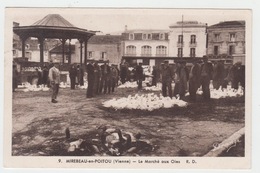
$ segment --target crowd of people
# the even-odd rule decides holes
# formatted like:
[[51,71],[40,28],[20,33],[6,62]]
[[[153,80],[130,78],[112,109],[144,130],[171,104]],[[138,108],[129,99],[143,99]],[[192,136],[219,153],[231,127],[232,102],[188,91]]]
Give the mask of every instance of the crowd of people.
[[[225,88],[227,87],[228,83],[232,83],[232,88],[238,89],[239,83],[245,89],[245,67],[239,62],[235,63],[230,69],[225,67],[223,60],[219,60],[213,63],[209,62],[207,58],[204,58],[202,62],[195,59],[192,60],[192,64],[191,68],[188,68],[185,61],[180,61],[176,63],[176,67],[172,70],[169,65],[168,61],[165,61],[162,65],[161,79],[162,81],[162,92],[163,96],[176,97],[183,98],[188,91],[190,95],[190,101],[196,101],[196,93],[198,88],[202,87],[203,95],[204,100],[210,100],[210,82],[213,81],[213,88],[218,90],[220,87]],[[172,82],[174,82],[175,86],[172,94]]]
[[116,65],[111,65],[111,66],[107,63],[106,62],[100,66],[99,65],[97,62],[94,62],[92,61],[87,64],[86,68],[88,85],[86,97],[89,98],[91,98],[97,95],[102,94],[109,94],[114,92],[115,91],[115,87],[118,85],[119,75],[119,70]]
[[[162,96],[176,97],[183,98],[188,91],[190,96],[190,101],[195,102],[196,100],[196,93],[198,88],[202,87],[203,97],[206,101],[210,99],[210,84],[211,80],[214,89],[225,88],[231,82],[233,88],[238,90],[239,84],[245,89],[245,68],[239,61],[229,68],[224,65],[224,61],[220,60],[213,62],[209,62],[207,58],[204,58],[203,61],[195,59],[192,60],[192,65],[188,67],[187,66],[185,61],[178,61],[174,66],[170,65],[168,61],[164,61],[160,67],[153,66],[151,70],[151,76],[152,78],[151,85],[156,86],[159,80],[162,84]],[[121,64],[119,69],[116,65],[110,65],[105,61],[101,66],[97,62],[91,61],[86,66],[86,72],[88,84],[86,95],[87,98],[91,98],[101,94],[109,94],[114,92],[116,87],[119,83],[123,84],[127,81],[136,81],[138,86],[138,90],[142,90],[142,84],[146,76],[141,62],[134,67],[129,67],[127,62]],[[42,85],[45,87],[51,87],[53,91],[51,103],[57,103],[56,99],[58,94],[60,81],[61,81],[60,77],[59,64],[55,63],[50,65],[50,70],[45,65],[40,72],[37,68],[36,70],[38,77],[37,85]],[[82,66],[73,64],[69,70],[70,86],[72,90],[76,88],[76,86],[84,86],[84,78],[85,74]],[[15,65],[13,68],[13,92],[17,86],[17,80],[18,73]],[[174,82],[174,89],[172,86]]]

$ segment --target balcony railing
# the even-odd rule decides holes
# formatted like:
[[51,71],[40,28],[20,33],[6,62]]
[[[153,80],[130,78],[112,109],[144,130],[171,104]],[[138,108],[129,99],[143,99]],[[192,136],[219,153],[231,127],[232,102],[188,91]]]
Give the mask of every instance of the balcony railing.
[[183,54],[177,54],[177,57],[183,57]]
[[168,55],[166,54],[157,54],[154,56],[159,57],[166,57]]
[[124,54],[124,56],[136,56],[136,54]]
[[177,47],[184,47],[184,42],[177,42]]
[[197,47],[197,42],[189,42],[189,46],[192,47]]
[[149,57],[153,55],[151,54],[141,54],[141,56]]

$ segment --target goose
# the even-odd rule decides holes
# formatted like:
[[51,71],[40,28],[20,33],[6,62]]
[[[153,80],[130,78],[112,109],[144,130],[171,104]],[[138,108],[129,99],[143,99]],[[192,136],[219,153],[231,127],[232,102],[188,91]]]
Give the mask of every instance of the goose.
[[91,141],[87,140],[83,140],[79,147],[81,148],[79,149],[83,152],[88,153],[88,155],[100,155],[100,151],[97,146],[92,143]]
[[108,130],[104,132],[106,133],[101,134],[101,142],[103,147],[107,152],[107,154],[112,155],[116,155],[116,156],[120,155],[129,148],[130,148],[131,142],[131,136],[130,134],[126,134],[123,136],[121,131],[120,129],[116,129],[112,130],[113,129],[106,129]]
[[157,148],[158,150],[158,146],[156,144],[155,146],[151,145],[149,141],[140,140],[141,136],[141,133],[138,133],[135,135],[136,141],[132,141],[131,143],[131,147],[125,152],[130,153],[134,153],[138,154],[146,152],[151,152],[156,150]]
[[122,139],[117,142],[113,144],[112,149],[117,150],[115,151],[119,151],[115,154],[118,155],[124,155],[125,152],[130,148],[131,148],[132,141],[131,140],[131,136],[128,134],[126,134],[124,135],[126,139],[125,139],[121,136],[120,138]]
[[73,152],[77,150],[75,149],[79,149],[81,144],[83,141],[83,139],[79,139],[75,141],[69,143],[69,147],[67,151],[69,152]]

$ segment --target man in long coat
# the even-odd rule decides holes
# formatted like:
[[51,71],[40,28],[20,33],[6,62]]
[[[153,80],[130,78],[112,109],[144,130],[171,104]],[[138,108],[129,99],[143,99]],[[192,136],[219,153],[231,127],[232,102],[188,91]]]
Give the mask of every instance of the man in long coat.
[[96,61],[94,64],[94,84],[93,88],[94,92],[95,95],[99,94],[100,80],[101,75],[101,71],[100,67]]
[[172,87],[171,83],[172,85],[173,76],[172,71],[169,66],[169,62],[168,61],[164,61],[164,65],[162,67],[162,71],[161,75],[162,81],[162,93],[165,98],[167,96],[167,92],[169,93],[168,97],[172,98]]
[[71,89],[75,89],[76,79],[77,75],[77,71],[75,67],[75,65],[72,65],[69,71],[70,82],[71,88]]
[[198,89],[200,86],[200,65],[195,61],[197,60],[193,59],[193,64],[190,71],[189,76],[189,86],[190,100],[195,102],[196,100],[196,93]]
[[53,67],[49,70],[49,79],[51,84],[52,90],[52,98],[51,102],[53,103],[57,103],[58,102],[57,99],[56,101],[59,90],[60,78],[60,72],[58,68],[59,64],[58,63],[54,63]]

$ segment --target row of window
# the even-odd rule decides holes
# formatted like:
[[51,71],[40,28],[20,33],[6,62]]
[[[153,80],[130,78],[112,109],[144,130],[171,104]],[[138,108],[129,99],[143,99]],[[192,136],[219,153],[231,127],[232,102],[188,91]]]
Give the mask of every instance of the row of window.
[[[236,40],[236,33],[229,33],[229,41],[231,42],[235,42]],[[221,38],[220,33],[215,33],[214,36],[214,41],[219,42],[217,41],[221,41]]]
[[[147,45],[143,46],[141,48],[141,54],[144,55],[150,55],[153,53],[151,53],[152,51],[152,47]],[[165,46],[157,46],[156,49],[156,54],[159,55],[166,55],[167,53],[167,47]],[[136,53],[136,47],[132,45],[128,46],[126,48],[126,54],[131,55],[135,55]]]
[[[196,49],[194,48],[190,48],[190,55],[188,56],[192,57],[196,57]],[[183,57],[183,48],[178,48],[177,58],[178,57]]]
[[[26,44],[25,47],[26,50],[30,49],[30,44]],[[40,49],[40,44],[37,44],[37,49]]]
[[[144,56],[151,56],[152,54],[152,48],[153,47],[149,46],[146,45],[141,47],[141,55]],[[165,56],[167,55],[167,47],[165,46],[157,46],[156,49],[156,55]],[[126,54],[129,55],[134,55],[135,57],[136,53],[136,47],[131,45],[126,47]],[[190,48],[190,57],[195,57],[196,55],[196,49],[194,48]],[[183,55],[183,48],[178,48],[178,52],[177,56],[180,57],[184,56]]]
[[[107,52],[99,52],[99,59],[101,60],[105,60],[107,56]],[[93,51],[88,51],[88,58],[94,58],[95,56],[95,52]]]
[[[142,34],[142,39],[145,40],[152,40],[152,34],[147,33],[143,33],[145,34]],[[190,38],[190,43],[193,44],[191,43],[196,43],[196,35],[191,35]],[[178,35],[178,43],[183,43],[183,35]],[[165,35],[164,33],[160,33],[159,35],[159,39],[161,40],[165,40]],[[129,40],[133,40],[135,39],[134,37],[134,33],[130,33],[129,36]]]
[[[191,35],[190,38],[190,42],[191,44],[195,44],[196,42],[196,35]],[[183,43],[183,35],[178,35],[178,43]]]
[[[142,39],[145,40],[152,40],[152,33],[143,33],[142,35]],[[165,40],[165,33],[160,33],[159,36],[159,40]],[[129,40],[135,40],[135,36],[134,33],[130,33],[129,36]]]
[[[235,46],[233,45],[229,45],[228,50],[228,55],[231,55],[235,53]],[[219,55],[219,46],[214,46],[214,50],[213,55]]]

